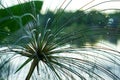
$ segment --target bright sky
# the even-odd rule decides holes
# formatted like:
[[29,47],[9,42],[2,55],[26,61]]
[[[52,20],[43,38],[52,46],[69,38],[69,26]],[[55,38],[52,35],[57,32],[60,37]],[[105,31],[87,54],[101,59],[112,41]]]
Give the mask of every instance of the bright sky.
[[[84,10],[92,6],[105,1],[109,1],[107,0],[44,0],[44,3],[43,10],[46,10],[48,8],[54,10],[55,10],[56,6],[59,7],[61,6],[64,1],[66,2],[64,3],[62,8],[65,8],[65,5],[69,4],[69,6],[67,6],[66,10],[77,10],[82,8]],[[102,9],[114,9],[112,8],[120,9],[120,0],[108,0],[113,2],[108,2],[104,3],[90,9],[104,10]],[[69,3],[70,1],[70,5]]]
[[[52,10],[55,10],[55,8],[58,8],[62,5],[62,9],[63,8],[65,8],[68,3],[70,5],[68,6],[67,6],[66,10],[77,10],[81,8],[84,10],[92,6],[101,2],[108,1],[113,1],[111,2],[107,2],[99,5],[93,8],[90,9],[94,9],[100,10],[107,9],[114,9],[112,8],[120,9],[120,0],[43,0],[44,2],[43,8],[42,11],[46,11],[47,8],[48,10],[48,8]],[[10,5],[14,4],[18,1],[29,1],[27,0],[2,0],[4,4]],[[62,4],[63,2],[64,2],[63,6]],[[87,4],[89,5],[86,5]]]

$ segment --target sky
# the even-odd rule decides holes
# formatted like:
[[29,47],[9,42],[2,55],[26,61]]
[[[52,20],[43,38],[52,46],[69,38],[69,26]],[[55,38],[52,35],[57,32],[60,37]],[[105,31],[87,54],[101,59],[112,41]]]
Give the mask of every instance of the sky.
[[[44,0],[44,2],[42,10],[44,13],[48,8],[52,10],[56,10],[56,8],[59,8],[62,4],[62,8],[64,8],[69,11],[69,10],[71,11],[80,10],[78,9],[84,10],[92,6],[105,1],[111,1],[113,2],[108,2],[101,4],[89,9],[89,10],[94,9],[99,10],[110,9],[117,8],[115,9],[120,9],[120,0]],[[2,0],[2,1],[4,4],[5,6],[7,3],[7,6],[10,6],[17,3],[17,1],[22,1],[20,2],[27,1],[29,0]],[[70,4],[67,6],[65,5]],[[66,6],[68,8],[65,8]],[[64,5],[63,3],[64,1]]]
[[[44,2],[43,9],[44,10],[46,10],[48,8],[54,10],[55,10],[56,6],[60,7],[64,1],[66,2],[64,3],[62,8],[65,8],[65,5],[69,4],[69,6],[67,6],[66,10],[76,10],[80,9],[84,10],[92,6],[105,1],[108,1],[108,0],[45,0]],[[117,8],[115,9],[120,9],[120,0],[110,0],[109,1],[113,1],[112,2],[108,2],[104,3],[92,8],[90,8],[90,10],[93,9],[101,10],[108,9]],[[70,1],[70,5],[69,3]]]

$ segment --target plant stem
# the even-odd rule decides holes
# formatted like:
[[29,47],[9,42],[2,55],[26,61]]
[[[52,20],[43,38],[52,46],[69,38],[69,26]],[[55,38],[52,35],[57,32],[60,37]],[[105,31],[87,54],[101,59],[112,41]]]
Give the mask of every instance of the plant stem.
[[32,63],[31,62],[31,66],[28,74],[25,80],[30,80],[30,79],[35,68],[38,64],[39,60],[38,62],[38,59],[34,59]]

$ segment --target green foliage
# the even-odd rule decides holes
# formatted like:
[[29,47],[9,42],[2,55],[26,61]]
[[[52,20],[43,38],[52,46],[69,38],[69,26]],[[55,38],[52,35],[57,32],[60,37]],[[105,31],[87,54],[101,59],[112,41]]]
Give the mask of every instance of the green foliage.
[[31,14],[34,14],[32,15],[37,16],[37,14],[39,14],[42,7],[43,2],[41,1],[31,1],[29,2],[21,3],[17,5],[6,8],[0,9],[0,28],[1,32],[5,33],[1,35],[0,33],[0,39],[1,41],[4,37],[8,36],[8,34],[12,33],[19,29],[20,29],[21,25],[20,24],[24,25],[28,23],[28,22],[32,20],[32,18]]
[[105,26],[107,22],[106,16],[107,15],[98,11],[92,10],[94,11],[90,11],[87,16],[87,18],[88,22],[86,22],[90,25],[97,26]]

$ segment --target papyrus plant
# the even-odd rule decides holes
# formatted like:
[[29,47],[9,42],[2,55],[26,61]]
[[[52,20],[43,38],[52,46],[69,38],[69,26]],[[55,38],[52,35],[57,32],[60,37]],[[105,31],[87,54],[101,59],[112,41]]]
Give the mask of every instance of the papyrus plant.
[[[9,18],[16,21],[17,22],[15,26],[20,26],[20,28],[16,31],[14,31],[5,38],[4,39],[1,45],[0,53],[1,59],[3,58],[7,60],[0,68],[1,70],[5,70],[4,66],[11,63],[16,63],[9,68],[10,72],[9,75],[12,79],[17,80],[69,80],[116,80],[120,80],[120,78],[119,71],[118,72],[111,69],[110,70],[111,66],[112,65],[116,66],[112,69],[118,68],[116,69],[120,71],[120,52],[114,49],[101,46],[93,46],[87,45],[79,47],[81,48],[73,47],[74,44],[71,42],[77,40],[81,42],[87,39],[89,35],[93,35],[97,36],[98,35],[103,34],[107,35],[109,30],[113,31],[115,29],[109,28],[96,28],[92,29],[90,28],[86,28],[78,29],[78,31],[73,31],[68,33],[64,32],[66,24],[71,20],[74,15],[71,15],[71,16],[68,21],[60,25],[58,25],[59,19],[65,9],[61,11],[59,15],[55,15],[55,18],[54,18],[51,23],[51,17],[48,17],[45,25],[41,25],[40,18],[41,20],[40,13],[35,12],[33,11],[38,11],[35,5],[34,1],[33,1],[29,3],[31,3],[32,7],[30,7],[33,12],[27,12],[20,15],[12,14],[13,12],[10,11],[10,8],[5,10],[11,13],[8,19],[6,18],[1,18],[1,23],[3,19],[4,21],[9,20]],[[116,34],[112,34],[114,35],[119,35],[119,28],[118,31]],[[62,5],[68,0],[64,0],[64,2],[60,5]],[[68,6],[72,1],[72,0],[68,2]],[[18,76],[23,76],[23,77],[19,79]],[[12,23],[10,26],[14,27]],[[24,6],[21,5],[24,10]],[[91,31],[95,31],[92,34]],[[4,59],[0,61],[4,62]],[[0,6],[4,7],[2,4]],[[92,7],[96,6],[98,5],[94,5]],[[110,2],[111,1],[107,1],[105,2]],[[104,2],[100,3],[100,4],[104,3]],[[7,57],[4,56],[7,55]],[[25,23],[23,22],[26,21]]]

